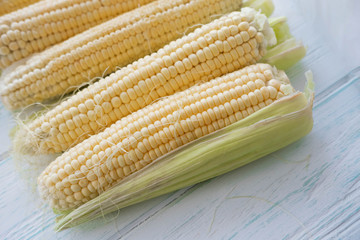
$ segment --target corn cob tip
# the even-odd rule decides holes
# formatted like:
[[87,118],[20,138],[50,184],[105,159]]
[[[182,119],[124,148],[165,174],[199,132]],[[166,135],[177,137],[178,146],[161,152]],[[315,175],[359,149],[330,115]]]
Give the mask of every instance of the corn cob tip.
[[265,44],[267,48],[270,48],[277,44],[277,40],[276,35],[273,29],[270,25],[269,21],[266,15],[262,14],[261,12],[249,7],[245,7],[241,9],[241,13],[242,12],[250,16],[252,16],[253,21],[252,24],[264,34],[265,40]]
[[13,140],[12,138],[13,146],[13,151],[15,156],[18,156],[15,158],[27,158],[34,157],[34,158],[42,156],[47,154],[40,154],[36,151],[41,148],[38,144],[40,139],[44,138],[44,136],[42,136],[30,130],[28,124],[18,119],[16,128],[13,132]]
[[10,153],[16,169],[19,174],[21,178],[23,178],[32,190],[36,190],[37,186],[37,179],[43,170],[48,166],[50,162],[54,161],[60,154],[47,154],[35,155],[33,152],[33,148],[29,147],[32,145],[25,141],[33,139],[31,135],[29,137],[28,135],[31,131],[29,132],[24,122],[20,120],[16,120],[18,124],[16,127],[11,130],[11,136],[13,143],[13,147]]

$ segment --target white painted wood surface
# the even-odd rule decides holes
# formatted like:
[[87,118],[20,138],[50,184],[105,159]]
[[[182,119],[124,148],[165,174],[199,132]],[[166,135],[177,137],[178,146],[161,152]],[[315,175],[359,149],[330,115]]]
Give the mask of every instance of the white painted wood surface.
[[19,175],[9,154],[10,142],[7,134],[14,124],[10,114],[0,105],[0,239],[198,239],[360,239],[360,68],[343,77],[360,64],[360,45],[360,31],[357,24],[342,25],[360,20],[354,13],[360,12],[359,1],[305,0],[274,0],[277,8],[275,15],[283,15],[287,16],[294,35],[303,41],[308,47],[308,55],[302,62],[288,71],[294,85],[300,90],[304,84],[303,73],[309,69],[313,70],[315,78],[317,95],[314,110],[315,127],[307,137],[279,151],[246,166],[224,175],[197,185],[123,209],[119,212],[69,230],[58,233],[53,232],[55,215],[39,201],[35,191]]

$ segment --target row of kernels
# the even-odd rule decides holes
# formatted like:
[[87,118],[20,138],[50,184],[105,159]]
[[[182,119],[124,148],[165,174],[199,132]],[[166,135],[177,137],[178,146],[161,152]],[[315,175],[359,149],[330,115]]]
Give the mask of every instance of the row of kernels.
[[[191,113],[194,114],[198,112],[194,111]],[[246,101],[246,105],[249,105],[248,101],[247,103]],[[253,100],[252,103],[253,104],[255,104]],[[221,97],[219,98],[223,98],[224,99],[225,98]],[[240,92],[240,94],[241,94],[241,93]],[[227,99],[228,99],[228,98],[227,97]],[[251,99],[251,98],[250,97],[250,99]],[[225,100],[223,100],[223,101],[224,101]]]
[[13,46],[15,50],[10,52],[10,49],[4,46],[1,49],[3,54],[8,54],[0,57],[0,67],[4,68],[11,64],[11,63],[19,60],[23,58],[28,56],[31,53],[35,51],[39,51],[55,43],[63,40],[69,37],[67,34],[70,33],[67,31],[63,31],[65,32],[57,33],[46,38],[34,40],[29,43],[25,44],[24,48],[20,49],[17,48],[22,44],[20,43],[14,43],[16,42],[11,43],[9,47]]
[[[26,35],[19,33],[18,39],[23,38],[25,41],[30,40],[37,39],[41,37],[46,38],[44,45],[40,40],[39,44],[43,44],[43,46],[48,46],[49,41],[47,39],[46,35],[50,34],[54,34],[55,38],[49,38],[51,43],[51,39],[55,39],[55,41],[61,41],[61,36],[64,35],[62,39],[66,38],[86,29],[93,25],[96,21],[94,20],[87,7],[81,5],[76,4],[72,7],[70,6],[62,11],[56,10],[51,18],[46,18],[41,14],[37,17],[33,18],[32,21],[26,20],[21,23],[17,24],[12,24],[15,28],[2,35],[2,44],[8,44],[10,43],[5,39],[8,35],[11,40],[13,35],[12,32],[17,31],[22,30],[22,33],[27,33]],[[102,16],[101,22],[113,15],[124,11],[125,10],[116,8],[121,6],[117,3],[114,8],[94,6],[95,10],[95,13],[99,10],[99,14],[94,14]],[[76,14],[76,19],[71,20],[63,20],[64,18],[63,13],[75,10],[79,7],[80,12]],[[31,46],[37,51],[36,49],[42,49],[42,45],[35,44]],[[92,2],[86,2],[91,5],[98,4],[97,0]],[[16,43],[12,43],[13,47],[12,48],[18,47]],[[56,21],[51,23],[51,27],[46,21]],[[32,31],[26,30],[26,26],[32,29]],[[74,27],[72,31],[68,31],[70,27]],[[35,24],[40,21],[44,24]],[[34,27],[38,27],[39,31],[35,30]],[[76,23],[76,26],[71,24],[68,23]],[[61,35],[54,33],[61,32]],[[5,59],[5,64],[8,63]],[[99,22],[100,18],[96,20]],[[20,37],[21,34],[24,37]],[[45,28],[41,27],[44,25]],[[47,29],[48,31],[44,30]]]

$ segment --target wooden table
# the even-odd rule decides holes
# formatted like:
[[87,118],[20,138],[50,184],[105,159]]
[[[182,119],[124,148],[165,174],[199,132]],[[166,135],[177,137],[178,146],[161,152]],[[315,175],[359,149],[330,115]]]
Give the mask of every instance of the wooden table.
[[360,67],[360,37],[358,23],[360,19],[355,13],[360,12],[360,1],[290,0],[274,0],[277,7],[275,15],[286,15],[295,36],[304,41],[308,48],[308,54],[304,60],[288,71],[289,76],[297,89],[302,89],[305,81],[304,72],[309,69],[313,71],[316,84],[316,101],[314,107],[314,127],[312,132],[305,138],[281,150],[241,168],[224,175],[194,186],[123,209],[119,212],[74,228],[57,233],[53,231],[55,216],[48,207],[39,201],[35,189],[20,176],[9,153],[11,145],[7,134],[14,125],[11,114],[0,105],[0,239],[192,239],[360,239]]

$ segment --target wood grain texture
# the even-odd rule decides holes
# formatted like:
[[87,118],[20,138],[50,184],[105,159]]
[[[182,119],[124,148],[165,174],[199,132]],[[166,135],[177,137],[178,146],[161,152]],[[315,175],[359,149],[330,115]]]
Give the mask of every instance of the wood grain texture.
[[[11,143],[9,135],[11,129],[16,125],[15,122],[12,117],[12,114],[6,110],[4,106],[3,106],[0,101],[0,154],[7,152],[11,147]],[[1,162],[1,158],[0,160]]]
[[[299,1],[274,0],[277,9],[275,15],[285,15],[295,36],[303,41],[308,47],[308,54],[303,61],[287,72],[297,89],[302,89],[305,81],[304,72],[310,69],[314,72],[316,87],[316,103],[314,107],[314,129],[307,137],[279,151],[246,166],[219,177],[191,187],[123,209],[119,212],[59,233],[53,231],[55,216],[48,207],[40,202],[34,189],[19,176],[9,155],[10,143],[7,132],[14,124],[9,113],[0,105],[0,217],[0,239],[194,239],[360,239],[360,78],[360,69],[355,70],[347,77],[342,77],[360,63],[355,61],[349,63],[344,61],[340,53],[334,49],[333,42],[327,41],[326,32],[313,27],[314,19],[309,17],[306,7],[314,7],[309,0]],[[335,1],[328,1],[328,12],[334,11]],[[354,45],[345,46],[347,54]]]

